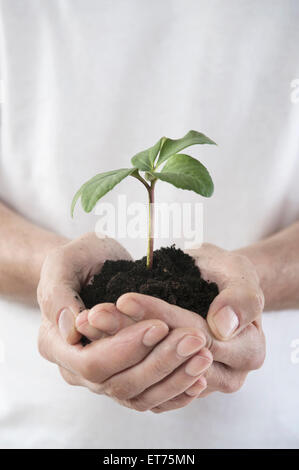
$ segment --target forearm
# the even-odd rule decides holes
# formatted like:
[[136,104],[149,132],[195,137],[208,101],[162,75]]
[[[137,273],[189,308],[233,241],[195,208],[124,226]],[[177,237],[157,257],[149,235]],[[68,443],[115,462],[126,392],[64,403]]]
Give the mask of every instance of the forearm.
[[255,267],[260,278],[261,286],[265,296],[265,310],[275,310],[299,308],[299,290],[298,286],[299,280],[299,222],[296,223],[268,238],[250,246],[237,250],[237,252],[245,255],[251,260]]
[[2,204],[0,204],[0,295],[31,304],[36,304],[36,290],[39,279],[40,271],[43,261],[50,250],[59,245],[65,243],[66,239],[53,233],[43,229],[31,223]]

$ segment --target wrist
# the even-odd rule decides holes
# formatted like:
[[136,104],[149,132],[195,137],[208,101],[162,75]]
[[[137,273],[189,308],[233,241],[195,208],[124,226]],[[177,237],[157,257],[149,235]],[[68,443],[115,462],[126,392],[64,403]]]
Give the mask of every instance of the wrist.
[[32,261],[30,264],[32,272],[33,287],[35,290],[39,281],[41,269],[44,262],[48,254],[53,250],[71,241],[68,238],[60,236],[54,233],[45,231],[46,232],[42,233],[37,241],[37,246],[32,255]]
[[[20,265],[19,269],[15,269],[15,279],[11,294],[13,298],[30,305],[37,305],[37,296],[36,292],[39,281],[42,266],[47,256],[52,250],[69,242],[67,238],[55,234],[41,229],[39,229],[37,234],[31,241],[32,246],[26,253],[27,257],[27,261],[24,260]],[[24,274],[24,265],[27,266],[26,272]]]
[[256,272],[259,279],[259,283],[265,298],[265,306],[264,310],[276,310],[282,308],[283,297],[281,291],[282,287],[279,281],[279,266],[276,259],[275,252],[273,253],[272,247],[267,245],[266,243],[261,242],[236,250],[234,252],[247,257],[252,264]]

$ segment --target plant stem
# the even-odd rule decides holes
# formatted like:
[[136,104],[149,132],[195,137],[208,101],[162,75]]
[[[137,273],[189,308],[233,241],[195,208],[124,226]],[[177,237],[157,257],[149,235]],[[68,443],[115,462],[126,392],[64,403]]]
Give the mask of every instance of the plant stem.
[[131,176],[137,179],[145,186],[148,191],[150,190],[150,186],[146,181],[146,180],[142,178],[138,172],[138,170],[135,171],[137,172],[134,172]]
[[132,176],[139,180],[146,187],[148,194],[149,207],[148,210],[148,235],[147,256],[146,265],[148,269],[151,269],[153,264],[153,258],[154,236],[154,191],[155,187],[156,179],[152,179],[150,184],[143,178],[142,178],[139,173],[137,169],[131,176]]
[[148,213],[148,239],[147,256],[147,260],[146,265],[148,269],[151,269],[153,264],[153,258],[154,236],[154,190],[156,181],[154,179],[149,186],[148,191],[149,208]]

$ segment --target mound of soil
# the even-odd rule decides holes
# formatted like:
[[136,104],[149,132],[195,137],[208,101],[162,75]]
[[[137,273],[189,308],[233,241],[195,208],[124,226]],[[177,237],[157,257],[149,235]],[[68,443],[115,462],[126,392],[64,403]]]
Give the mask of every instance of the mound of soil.
[[157,297],[173,304],[197,313],[206,319],[209,305],[218,294],[218,288],[216,284],[202,279],[200,271],[193,258],[179,249],[173,247],[162,248],[154,252],[153,269],[146,269],[146,257],[136,261],[119,260],[105,262],[100,273],[94,276],[92,283],[84,287],[80,294],[85,306],[90,309],[98,303],[109,302],[115,303],[120,296],[127,292],[136,292]]

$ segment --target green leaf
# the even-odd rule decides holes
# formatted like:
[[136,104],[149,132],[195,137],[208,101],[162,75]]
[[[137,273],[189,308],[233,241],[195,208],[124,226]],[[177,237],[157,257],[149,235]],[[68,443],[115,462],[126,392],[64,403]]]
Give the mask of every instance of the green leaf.
[[135,167],[142,171],[149,171],[153,169],[155,160],[163,144],[166,139],[167,138],[163,137],[159,139],[159,140],[155,145],[146,150],[140,152],[133,157],[132,157],[131,161],[134,167]]
[[157,166],[161,165],[165,161],[170,157],[175,154],[184,149],[192,145],[199,144],[211,144],[216,145],[216,143],[202,133],[192,130],[186,134],[183,138],[174,140],[167,138],[163,144],[160,153],[157,163]]
[[151,172],[155,177],[159,179],[167,182],[179,188],[193,191],[205,197],[209,197],[213,194],[214,186],[210,175],[207,169],[197,160],[192,157],[185,154],[177,154],[170,157],[167,161],[161,172]]
[[71,217],[73,217],[74,213],[74,211],[76,204],[78,200],[81,195],[83,188],[84,184],[83,187],[82,185],[78,191],[77,191],[72,200],[71,207]]
[[71,209],[71,215],[73,216],[74,209],[77,202],[80,196],[83,209],[87,212],[90,212],[95,206],[99,199],[100,199],[113,188],[125,178],[133,173],[137,168],[123,169],[115,170],[99,174],[95,176],[82,185],[75,195],[72,202]]

